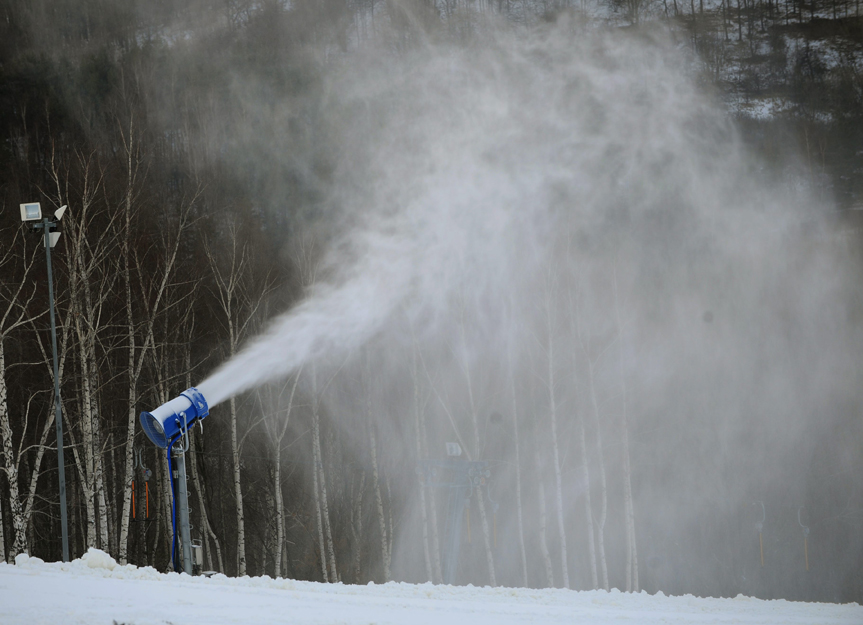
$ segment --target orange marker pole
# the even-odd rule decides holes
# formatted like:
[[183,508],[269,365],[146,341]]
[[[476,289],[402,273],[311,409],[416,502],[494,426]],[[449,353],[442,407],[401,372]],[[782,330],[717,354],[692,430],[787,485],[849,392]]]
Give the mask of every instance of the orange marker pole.
[[145,519],[149,521],[149,493],[148,482],[145,482],[146,502],[145,515]]

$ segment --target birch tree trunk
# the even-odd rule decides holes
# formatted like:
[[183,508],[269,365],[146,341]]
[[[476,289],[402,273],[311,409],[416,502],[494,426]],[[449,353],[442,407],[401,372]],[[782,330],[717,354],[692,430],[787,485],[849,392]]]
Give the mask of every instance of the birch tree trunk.
[[[468,393],[470,414],[474,433],[474,457],[479,459],[481,454],[481,447],[477,413],[475,405],[472,381],[470,373],[470,363],[468,357],[465,330],[464,310],[462,306],[460,324],[461,335],[464,354],[464,369]],[[490,585],[496,586],[495,566],[491,542],[491,535],[483,495],[483,487],[479,486],[475,489],[477,493],[477,502],[483,535]]]
[[136,418],[137,397],[136,352],[136,342],[132,298],[130,247],[132,224],[132,211],[133,195],[137,166],[134,129],[131,121],[128,140],[124,137],[127,164],[126,191],[124,199],[124,235],[122,247],[124,288],[126,315],[126,328],[128,344],[127,366],[129,379],[126,442],[124,451],[122,515],[120,525],[118,560],[121,565],[126,564],[127,560],[128,538],[134,465],[133,461]]
[[276,521],[276,548],[274,558],[274,577],[282,577],[282,551],[284,544],[284,516],[283,499],[281,485],[281,445],[277,443],[274,453],[273,485],[274,495],[274,509]]
[[128,345],[127,363],[128,371],[128,408],[123,470],[123,494],[118,555],[119,564],[126,564],[127,557],[131,502],[131,490],[134,477],[134,465],[133,461],[136,420],[137,394],[137,386],[140,368],[136,366],[136,336],[133,309],[131,269],[131,257],[132,208],[138,161],[133,122],[130,122],[128,139],[123,135],[126,157],[126,186],[123,204],[124,212],[124,234],[122,246],[124,291],[126,315],[126,330]]
[[588,533],[588,545],[591,577],[592,589],[598,589],[598,576],[593,517],[591,498],[591,488],[589,474],[589,465],[587,451],[586,430],[583,416],[579,419],[580,427],[580,435],[579,439],[582,462],[583,484],[584,489],[586,524]]
[[[302,371],[302,367],[295,374],[287,406],[283,411],[281,401],[282,394],[287,387],[287,382],[275,402],[271,401],[272,416],[264,421],[268,436],[274,442],[274,465],[273,486],[275,498],[275,507],[274,514],[277,523],[275,567],[276,575],[280,577],[283,573],[283,553],[286,549],[285,538],[285,521],[284,501],[281,484],[281,447],[289,425],[296,391]],[[284,412],[284,418],[279,422],[279,418]]]
[[0,501],[0,563],[4,563],[7,562],[6,550],[5,543],[5,528],[3,514],[3,508],[2,501]]
[[547,367],[549,398],[549,406],[553,457],[555,476],[558,529],[561,543],[561,562],[564,588],[570,588],[567,551],[562,492],[562,476],[557,429],[557,410],[555,392],[554,340],[551,313],[551,294],[547,292],[546,312],[547,334],[548,339],[547,352]]
[[[238,345],[256,314],[272,285],[267,286],[253,296],[250,291],[250,254],[246,244],[240,242],[240,234],[236,224],[230,222],[228,229],[230,249],[214,252],[205,240],[205,250],[216,286],[215,291],[229,336],[229,358],[235,356]],[[233,396],[229,401],[233,466],[233,476],[237,524],[237,568],[239,577],[246,574],[246,549],[239,441],[237,422],[236,400]],[[222,267],[223,258],[228,260],[230,266]]]
[[103,451],[100,444],[96,458],[96,473],[95,477],[96,485],[97,499],[99,514],[100,548],[107,552],[110,552],[109,523],[109,518],[106,498],[105,493],[104,466],[102,455]]
[[[109,518],[105,490],[104,451],[100,420],[100,410],[96,394],[92,393],[91,398],[93,408],[92,417],[92,436],[94,481],[98,516],[99,544],[100,549],[110,553]],[[91,388],[95,392],[99,388],[96,361],[95,344],[91,343],[90,350],[90,366]]]
[[540,548],[543,558],[548,586],[550,589],[555,587],[552,562],[547,541],[547,511],[545,491],[543,480],[539,477],[538,482],[538,490],[540,514],[539,536]]
[[594,414],[596,443],[600,475],[601,508],[600,517],[597,522],[597,542],[600,567],[603,588],[608,592],[609,584],[604,539],[604,530],[607,517],[607,487],[601,427],[595,393],[592,366],[589,362],[589,377],[591,394],[594,407]]
[[389,474],[386,474],[385,479],[385,483],[387,491],[387,496],[388,504],[387,508],[388,532],[388,537],[387,550],[389,555],[390,569],[391,567],[391,561],[393,548],[394,534],[393,508]]
[[246,573],[245,532],[244,522],[243,499],[241,480],[241,470],[238,441],[236,400],[232,396],[229,401],[230,411],[231,435],[233,470],[233,481],[237,521],[237,564],[238,576],[243,577]]
[[313,434],[312,446],[313,456],[313,490],[318,533],[318,537],[322,576],[324,583],[328,583],[329,579],[324,529],[319,480],[319,467],[322,463],[319,454],[319,420],[316,372],[316,366],[312,365],[311,371]]
[[353,536],[354,558],[354,583],[360,583],[361,568],[362,546],[364,544],[363,535],[363,515],[362,511],[363,497],[366,475],[365,469],[361,474],[358,490],[354,491],[352,479],[351,525]]
[[635,533],[635,523],[631,481],[631,467],[629,447],[627,406],[627,390],[624,363],[623,338],[623,329],[621,319],[617,282],[615,269],[613,278],[615,309],[619,354],[619,368],[622,397],[622,428],[624,483],[624,496],[626,531],[626,592],[639,592],[638,563]]
[[[585,517],[588,536],[588,546],[592,589],[598,589],[598,573],[596,551],[596,545],[591,497],[591,489],[585,419],[583,415],[579,419],[579,426],[580,432],[579,441],[582,464],[583,482],[583,489],[585,504]],[[570,311],[570,320],[574,327],[574,333],[589,363],[590,356],[584,342],[581,330],[580,310],[578,302],[573,303],[572,293],[570,293],[569,301]],[[578,385],[577,380],[573,380],[574,386]]]
[[[435,582],[431,553],[430,549],[428,512],[426,498],[426,487],[422,473],[417,471],[417,485],[420,496],[423,548],[427,579],[433,583]],[[413,350],[410,368],[414,394],[413,400],[415,433],[416,455],[417,463],[423,458],[421,424],[422,419],[421,414],[422,408],[420,404],[420,390],[418,376],[416,351]]]
[[[97,350],[100,336],[107,324],[102,315],[104,304],[111,293],[117,273],[107,261],[118,235],[115,226],[119,213],[106,210],[104,204],[99,211],[96,202],[103,188],[103,172],[94,156],[76,153],[78,171],[82,185],[80,192],[80,205],[76,211],[71,202],[64,219],[67,264],[69,275],[69,289],[73,327],[77,341],[80,372],[80,446],[84,449],[83,460],[78,466],[87,513],[87,547],[98,545],[110,551],[110,528],[108,505],[105,489],[105,479],[98,396],[100,392]],[[64,186],[58,164],[52,152],[49,173],[56,188],[56,201],[61,204]],[[96,218],[104,218],[97,229],[90,227]],[[62,173],[64,178],[68,178],[69,171]]]
[[29,524],[32,519],[33,505],[35,500],[38,480],[41,473],[41,465],[46,448],[46,442],[49,435],[55,422],[55,418],[53,411],[49,411],[49,415],[43,428],[39,444],[37,448],[36,454],[30,474],[30,479],[29,488],[26,501],[24,507],[24,522]]
[[11,553],[12,559],[24,549],[26,524],[19,494],[19,486],[18,469],[13,444],[11,427],[7,404],[7,394],[5,382],[5,357],[2,338],[0,341],[0,434],[2,438],[4,462],[3,468],[8,482],[10,495],[9,499],[12,525],[12,537],[13,543]]
[[83,457],[82,493],[85,498],[85,506],[87,517],[87,548],[97,547],[97,537],[95,497],[95,468],[91,404],[88,354],[81,341],[83,332],[82,332],[80,319],[76,318],[75,323],[79,341],[79,362],[81,373],[80,379],[81,415],[81,426]]
[[[23,273],[16,288],[5,297],[6,305],[0,317],[0,441],[2,445],[3,464],[2,469],[6,475],[10,492],[10,509],[12,525],[12,550],[10,555],[13,560],[26,546],[26,529],[29,523],[37,478],[38,479],[47,431],[55,418],[51,410],[41,439],[39,451],[31,473],[30,495],[26,504],[22,505],[19,488],[19,471],[21,459],[21,449],[19,444],[17,455],[14,448],[12,426],[9,412],[6,380],[5,355],[5,340],[8,334],[31,319],[27,318],[27,307],[34,295],[30,295],[25,301],[20,300],[35,258],[35,249],[33,256],[29,259],[25,248],[21,256],[24,260]],[[7,269],[6,265],[16,259],[13,250],[17,241],[17,233],[13,245],[0,256],[0,269]],[[26,430],[28,421],[30,406],[28,401],[21,434],[22,440],[27,436]],[[0,536],[0,545],[3,562],[6,558],[5,543]],[[14,314],[16,307],[19,312]]]
[[[442,583],[443,579],[442,573],[441,556],[437,516],[437,506],[434,488],[428,490],[431,514],[430,515],[432,538],[432,552],[435,578],[438,583]],[[427,439],[424,425],[423,430],[423,440],[425,449],[427,450]]]
[[[608,490],[605,473],[605,455],[602,445],[602,429],[599,414],[599,406],[596,395],[596,387],[594,371],[594,362],[590,352],[590,341],[583,338],[578,303],[575,308],[578,338],[587,361],[587,376],[591,402],[593,409],[593,417],[596,436],[596,445],[597,461],[599,465],[599,478],[601,502],[599,519],[596,520],[596,538],[600,570],[602,574],[602,587],[608,591],[608,563],[605,556],[605,524],[608,514]],[[582,419],[581,428],[582,459],[587,459],[587,454],[584,427],[584,422]],[[589,481],[585,490],[588,513],[592,516],[589,503],[590,489]],[[586,462],[583,466],[587,480],[587,467]]]
[[[436,495],[434,487],[426,490],[428,497],[430,514],[431,538],[431,546],[433,573],[435,583],[442,583],[443,579],[441,560],[441,553],[438,526]],[[428,453],[427,424],[424,411],[420,413],[421,419],[420,424],[422,451],[427,457]],[[418,360],[422,361],[422,355],[411,327],[413,349],[414,351],[414,364]],[[419,372],[417,368],[416,372],[417,378],[416,384],[419,385]],[[426,367],[424,361],[422,366]]]
[[522,567],[522,572],[523,586],[528,588],[528,573],[524,531],[521,474],[520,451],[520,439],[514,369],[511,350],[508,350],[508,363],[512,408],[514,441],[515,453],[516,483],[516,503],[519,538],[519,545]]
[[375,430],[373,424],[368,423],[371,447],[372,473],[376,502],[381,544],[382,560],[384,571],[384,581],[387,582],[391,580],[390,567],[390,555],[387,528],[380,482],[377,454],[377,444]]
[[323,460],[322,447],[320,437],[320,421],[318,418],[318,427],[316,433],[316,443],[318,451],[320,478],[322,510],[328,555],[331,572],[331,578],[334,583],[339,583],[340,579],[337,568],[330,516],[325,467]]
[[[201,542],[205,545],[206,565],[209,570],[213,570],[212,551],[215,550],[218,564],[218,571],[224,573],[224,567],[220,543],[209,521],[209,517],[205,503],[206,495],[204,488],[204,480],[199,478],[199,474],[197,462],[197,448],[196,437],[193,430],[189,438],[189,462],[193,485],[198,501],[199,512],[203,529],[202,535],[204,540]],[[186,377],[185,387],[189,389],[192,385],[191,378],[191,352],[190,345],[187,341],[184,359],[184,365]],[[194,325],[194,314],[189,321],[187,318],[186,336],[192,336]],[[203,425],[201,425],[201,445],[203,449]],[[209,547],[212,541],[213,548]]]

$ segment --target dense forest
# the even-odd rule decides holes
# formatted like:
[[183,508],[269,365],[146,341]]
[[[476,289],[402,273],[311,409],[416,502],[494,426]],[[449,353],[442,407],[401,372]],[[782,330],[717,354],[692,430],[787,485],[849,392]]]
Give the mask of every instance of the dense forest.
[[[68,204],[53,261],[71,556],[99,547],[121,562],[171,569],[171,500],[167,461],[142,433],[137,417],[199,382],[282,314],[336,275],[331,252],[363,218],[351,202],[401,201],[385,193],[413,163],[410,146],[426,146],[426,133],[384,146],[407,156],[403,169],[385,170],[365,146],[398,119],[409,129],[412,110],[461,130],[496,128],[494,106],[464,117],[417,88],[432,55],[449,49],[438,91],[458,85],[459,59],[479,58],[486,77],[507,65],[506,40],[563,36],[573,55],[587,54],[596,32],[649,43],[689,81],[676,92],[723,114],[658,106],[651,138],[683,130],[689,148],[693,123],[712,128],[698,171],[733,171],[733,180],[769,179],[771,196],[709,178],[721,198],[749,193],[770,206],[812,201],[827,210],[794,214],[794,232],[774,245],[796,249],[776,260],[771,245],[731,231],[714,256],[746,251],[714,266],[697,255],[705,240],[671,245],[694,229],[667,221],[690,192],[686,159],[657,155],[643,161],[665,184],[654,196],[647,179],[614,167],[589,169],[605,196],[588,227],[548,228],[555,243],[538,260],[508,259],[490,283],[463,282],[442,313],[403,314],[343,356],[315,358],[271,384],[248,390],[217,406],[192,436],[188,460],[193,537],[202,541],[206,568],[230,575],[271,575],[332,582],[441,581],[448,495],[432,469],[453,441],[488,473],[466,503],[457,583],[561,587],[858,602],[863,598],[862,374],[852,352],[862,346],[858,209],[863,208],[863,27],[859,0],[582,0],[576,1],[460,0],[0,0],[0,424],[3,477],[0,481],[0,561],[24,552],[53,561],[61,552],[45,246],[19,221],[19,203],[40,202],[45,213]],[[355,82],[384,84],[396,73],[404,91],[365,93]],[[555,181],[547,203],[558,208],[577,193]],[[527,113],[543,108],[540,94],[513,95]],[[660,209],[640,219],[626,203],[631,196]],[[491,157],[483,151],[478,160],[529,159],[534,152]],[[533,135],[553,138],[556,131],[538,125]],[[619,118],[620,134],[641,132]],[[772,274],[754,272],[753,263],[770,264]],[[668,248],[661,262],[644,250]],[[525,45],[530,63],[545,53]],[[518,264],[545,268],[528,277]],[[664,374],[668,359],[687,363]],[[567,63],[548,53],[549,68]]]

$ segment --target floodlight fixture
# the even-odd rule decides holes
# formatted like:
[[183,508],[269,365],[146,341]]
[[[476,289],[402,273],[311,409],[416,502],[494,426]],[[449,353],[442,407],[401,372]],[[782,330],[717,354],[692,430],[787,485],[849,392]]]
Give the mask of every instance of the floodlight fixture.
[[63,205],[53,213],[56,221],[60,221],[65,212],[67,208],[67,205]]
[[42,218],[41,205],[37,201],[32,203],[26,203],[20,204],[21,218],[22,222],[27,222],[40,221]]

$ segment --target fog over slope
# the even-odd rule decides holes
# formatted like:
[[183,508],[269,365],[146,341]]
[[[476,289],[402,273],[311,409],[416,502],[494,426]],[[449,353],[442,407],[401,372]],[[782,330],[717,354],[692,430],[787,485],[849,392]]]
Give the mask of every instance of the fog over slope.
[[[768,502],[772,575],[784,583],[801,576],[804,537],[796,513],[815,516],[811,496],[830,484],[810,484],[812,455],[830,429],[858,407],[856,266],[824,219],[831,209],[800,186],[791,190],[764,177],[725,113],[697,86],[664,34],[574,33],[570,21],[518,35],[491,30],[476,47],[428,43],[397,57],[361,58],[327,77],[324,110],[340,152],[327,198],[335,213],[331,248],[305,298],[199,386],[212,403],[312,364],[338,372],[323,401],[348,438],[364,429],[359,424],[370,416],[360,395],[373,393],[376,426],[399,432],[407,469],[415,461],[414,416],[419,409],[428,434],[420,449],[437,458],[445,440],[458,440],[471,458],[497,461],[494,489],[503,500],[504,550],[496,552],[498,578],[517,584],[520,574],[514,494],[513,427],[537,450],[537,463],[522,456],[521,478],[532,510],[523,521],[529,538],[540,533],[534,499],[537,480],[545,480],[550,541],[561,544],[553,505],[558,464],[574,586],[591,586],[588,529],[584,520],[585,470],[593,492],[592,515],[605,532],[612,584],[622,584],[625,481],[624,422],[628,433],[642,579],[658,585],[687,578],[728,591],[765,588],[755,527],[762,501]],[[395,560],[416,558],[417,518],[396,537]],[[480,551],[470,570],[489,576]],[[416,500],[416,483],[405,477],[404,486]],[[578,445],[584,423],[585,451]]]

